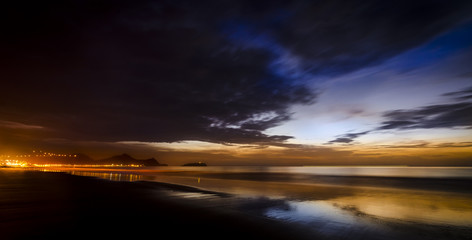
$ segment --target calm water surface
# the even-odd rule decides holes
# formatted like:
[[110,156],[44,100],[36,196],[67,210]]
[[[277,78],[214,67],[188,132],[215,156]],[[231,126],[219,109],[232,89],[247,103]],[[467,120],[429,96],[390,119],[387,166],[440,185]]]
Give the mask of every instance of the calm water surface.
[[[70,174],[103,178],[115,181],[137,181],[141,180],[163,182],[196,187],[202,189],[233,194],[234,198],[251,200],[253,205],[235,201],[238,208],[249,211],[255,211],[267,217],[307,226],[327,236],[352,239],[353,236],[374,235],[380,239],[403,238],[412,238],[418,234],[425,234],[425,239],[434,239],[438,236],[453,236],[452,239],[472,238],[472,192],[470,188],[472,181],[472,168],[450,167],[155,167],[134,169],[62,169]],[[185,193],[170,190],[169,194],[175,197],[200,200],[203,204],[226,205],[229,201],[211,201],[215,196],[198,193]]]

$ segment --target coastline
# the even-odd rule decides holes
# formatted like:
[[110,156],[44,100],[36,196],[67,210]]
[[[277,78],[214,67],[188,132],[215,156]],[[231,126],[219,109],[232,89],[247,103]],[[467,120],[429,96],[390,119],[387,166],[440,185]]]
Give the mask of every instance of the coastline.
[[[273,178],[254,179],[244,174],[226,176],[230,179],[248,178],[247,184],[267,192],[260,192],[258,197],[246,197],[230,192],[230,182],[224,182],[216,176],[211,181],[219,182],[224,188],[208,188],[197,185],[162,182],[146,178],[135,181],[116,181],[98,177],[53,171],[47,172],[18,169],[0,169],[0,228],[4,239],[34,239],[67,237],[75,239],[100,238],[150,237],[155,235],[172,236],[177,238],[236,239],[386,239],[468,239],[472,234],[470,225],[454,225],[438,222],[427,223],[417,219],[404,219],[390,218],[388,213],[418,216],[430,213],[427,218],[434,219],[441,207],[445,210],[466,204],[471,194],[461,197],[465,189],[461,185],[458,192],[425,192],[414,190],[395,190],[398,184],[389,184],[382,190],[354,186],[366,180],[352,182],[352,178],[339,178],[340,183],[350,179],[350,184],[343,186],[321,186],[288,183],[282,184],[286,179],[285,175],[276,174],[277,182],[272,182]],[[287,192],[284,198],[271,197],[271,190],[282,191],[284,187]],[[376,207],[385,210],[387,215],[372,214],[369,210]],[[209,174],[201,183],[210,181]],[[451,198],[450,194],[456,194],[456,198]],[[241,185],[242,180],[235,180]],[[306,194],[313,195],[311,199]]]
[[[256,182],[283,183],[289,183],[294,182],[308,184],[313,184],[337,187],[374,187],[398,189],[406,189],[424,191],[424,190],[431,191],[471,193],[470,188],[472,184],[472,175],[462,176],[408,176],[393,176],[355,175],[316,174],[304,172],[295,172],[295,174],[290,172],[268,171],[257,171],[259,168],[251,169],[244,168],[241,172],[235,171],[220,171],[212,169],[184,169],[167,167],[163,168],[61,168],[46,168],[45,171],[54,171],[70,173],[74,175],[93,176],[105,178],[105,176],[116,177],[122,174],[128,176],[133,176],[130,179],[110,178],[110,180],[123,181],[136,181],[149,180],[153,182],[166,182],[168,177],[202,178],[225,181],[226,180],[248,180]],[[471,168],[467,168],[467,173],[472,174]],[[31,170],[41,171],[41,168],[32,168]],[[194,186],[201,185],[191,183],[189,186]],[[175,185],[187,185],[179,182]],[[163,177],[156,180],[156,176]]]
[[[90,177],[75,176],[64,173],[52,172],[16,171],[0,171],[1,188],[0,203],[0,223],[2,234],[2,239],[39,239],[64,237],[78,239],[103,237],[108,239],[115,238],[135,237],[168,236],[179,239],[183,238],[230,239],[252,238],[267,239],[303,239],[308,238],[293,226],[274,220],[227,209],[205,208],[193,205],[185,201],[179,201],[159,193],[160,190],[189,191],[211,194],[215,193],[188,187],[164,183],[144,182],[116,182]],[[221,192],[222,197],[226,196]]]

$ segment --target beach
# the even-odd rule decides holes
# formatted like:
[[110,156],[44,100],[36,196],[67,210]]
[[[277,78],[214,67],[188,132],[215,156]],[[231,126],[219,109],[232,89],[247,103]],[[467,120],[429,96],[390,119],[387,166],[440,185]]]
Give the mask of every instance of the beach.
[[289,227],[271,220],[247,215],[224,209],[215,210],[192,205],[159,195],[158,190],[163,189],[190,192],[189,188],[181,189],[176,186],[133,182],[114,182],[95,178],[74,176],[61,173],[39,172],[16,170],[0,170],[1,183],[0,210],[0,225],[3,239],[33,239],[60,238],[77,239],[92,238],[121,239],[129,237],[160,237],[164,236],[178,239],[189,238],[200,238],[215,239],[228,238],[232,239],[241,238],[287,239],[294,237],[298,238],[303,236]]
[[[469,179],[415,179],[393,178],[376,179],[360,176],[349,178],[345,176],[310,176],[295,174],[271,173],[214,172],[201,170],[183,171],[162,171],[158,169],[104,169],[95,171],[80,169],[74,171],[60,170],[37,171],[18,169],[0,169],[0,226],[3,239],[36,239],[65,237],[79,239],[91,237],[108,239],[134,237],[170,236],[174,238],[241,239],[431,239],[470,239],[472,235],[472,207],[470,202]],[[410,182],[407,189],[405,181]]]

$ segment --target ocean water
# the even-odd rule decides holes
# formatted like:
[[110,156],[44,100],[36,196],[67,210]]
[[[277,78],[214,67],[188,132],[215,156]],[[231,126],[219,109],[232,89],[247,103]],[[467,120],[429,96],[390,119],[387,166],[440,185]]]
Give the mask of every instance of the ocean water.
[[340,239],[363,239],[367,238],[382,239],[417,239],[419,235],[423,239],[472,239],[472,168],[454,167],[150,167],[148,168],[96,169],[85,169],[77,168],[60,170],[76,175],[98,177],[114,181],[154,181],[188,186],[210,191],[228,193],[233,197],[223,199],[217,195],[199,192],[166,191],[166,194],[177,199],[186,199],[207,207],[227,207],[302,226],[325,236]]
[[417,167],[395,166],[309,166],[211,166],[209,167],[148,167],[147,170],[158,170],[180,172],[211,172],[234,173],[277,173],[300,174],[331,176],[361,176],[384,177],[402,177],[425,178],[472,178],[472,167]]

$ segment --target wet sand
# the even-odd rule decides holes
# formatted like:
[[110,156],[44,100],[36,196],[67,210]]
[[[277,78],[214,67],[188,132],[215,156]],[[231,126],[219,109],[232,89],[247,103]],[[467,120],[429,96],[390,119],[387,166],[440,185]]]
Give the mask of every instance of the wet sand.
[[157,238],[161,237],[180,239],[188,238],[205,239],[300,239],[308,237],[292,226],[277,221],[226,209],[205,208],[170,198],[159,192],[159,190],[167,190],[189,192],[197,192],[197,189],[161,183],[139,182],[114,182],[95,178],[75,176],[62,173],[39,172],[16,170],[0,170],[0,230],[2,239],[42,239],[51,238],[84,239],[88,238],[123,239],[130,237]]
[[[176,173],[161,173],[157,175],[136,175],[129,173],[129,178],[124,173],[69,172],[83,176],[70,175],[62,172],[44,172],[15,169],[0,169],[0,228],[2,239],[85,238],[120,238],[139,237],[148,238],[155,237],[223,239],[472,239],[472,231],[468,212],[470,207],[470,179],[407,179],[410,183],[405,190],[405,179],[388,178],[380,179],[365,177],[314,177],[321,185],[305,184],[314,178],[296,175],[298,185],[286,174],[231,174],[199,173],[194,176],[192,172]],[[178,184],[160,182],[161,177],[168,180],[178,174]],[[258,192],[257,197],[242,197],[241,192],[252,194]],[[269,197],[274,195],[287,196],[283,198]],[[431,221],[440,216],[439,221]],[[106,176],[108,180],[99,178]]]

